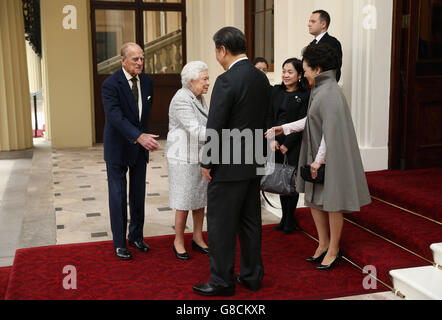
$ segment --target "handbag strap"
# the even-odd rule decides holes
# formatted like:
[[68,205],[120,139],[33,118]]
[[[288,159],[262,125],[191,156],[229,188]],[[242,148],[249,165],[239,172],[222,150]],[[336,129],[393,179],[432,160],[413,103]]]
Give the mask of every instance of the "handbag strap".
[[269,200],[265,194],[265,193],[266,192],[262,191],[262,195],[265,200],[272,208],[277,209],[278,209],[278,210],[282,208],[279,208],[275,207]]
[[288,158],[287,154],[284,154],[284,159],[283,166],[286,167],[288,166]]

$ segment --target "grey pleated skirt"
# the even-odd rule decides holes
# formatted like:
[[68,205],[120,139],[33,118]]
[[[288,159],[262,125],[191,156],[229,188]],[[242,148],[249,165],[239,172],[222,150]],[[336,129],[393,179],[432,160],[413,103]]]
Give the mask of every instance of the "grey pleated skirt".
[[207,207],[207,190],[208,184],[202,175],[200,164],[191,164],[175,160],[167,159],[168,168],[169,190],[169,207],[172,209],[185,211],[196,210]]

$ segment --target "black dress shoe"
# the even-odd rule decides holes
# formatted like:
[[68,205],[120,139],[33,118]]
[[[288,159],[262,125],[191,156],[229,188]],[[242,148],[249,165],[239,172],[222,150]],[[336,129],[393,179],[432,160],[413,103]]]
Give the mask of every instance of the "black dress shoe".
[[142,252],[146,252],[150,251],[150,247],[143,241],[129,241],[129,245],[132,247],[136,248],[138,251]]
[[342,255],[341,251],[340,250],[336,258],[331,264],[327,265],[322,265],[315,267],[319,270],[329,270],[333,268],[339,261],[341,259]]
[[197,244],[193,239],[192,242],[192,249],[200,252],[204,254],[209,254],[209,248],[203,248]]
[[128,249],[124,248],[115,248],[115,253],[118,258],[122,260],[130,260],[132,259],[132,255],[130,251]]
[[222,287],[214,285],[209,283],[204,283],[206,284],[197,284],[193,286],[193,291],[197,294],[204,296],[220,296],[229,297],[234,295],[235,293],[235,288],[233,287]]
[[239,274],[238,274],[236,278],[238,283],[243,286],[249,290],[253,291],[257,291],[260,290],[261,286],[262,285],[258,284],[253,285],[247,281],[241,278]]
[[182,254],[177,252],[177,251],[174,244],[173,245],[173,249],[175,254],[178,259],[183,260],[189,260],[190,258],[190,257],[187,252],[182,253]]
[[320,255],[320,256],[316,258],[312,257],[307,258],[306,261],[317,264],[322,262],[322,261],[326,255],[328,251],[327,249],[325,252]]

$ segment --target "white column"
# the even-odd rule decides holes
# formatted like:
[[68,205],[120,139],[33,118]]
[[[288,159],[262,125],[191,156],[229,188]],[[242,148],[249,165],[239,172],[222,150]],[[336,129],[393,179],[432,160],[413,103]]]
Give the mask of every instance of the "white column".
[[42,88],[41,65],[41,60],[32,48],[29,42],[25,40],[26,46],[27,61],[30,92],[33,93],[40,91]]
[[351,87],[351,109],[357,135],[366,171],[388,169],[388,151],[390,90],[391,66],[392,19],[393,0],[355,0],[353,8],[353,31]]
[[0,3],[0,151],[24,150],[33,147],[32,132],[30,95],[26,59],[23,13],[21,0],[2,0]]

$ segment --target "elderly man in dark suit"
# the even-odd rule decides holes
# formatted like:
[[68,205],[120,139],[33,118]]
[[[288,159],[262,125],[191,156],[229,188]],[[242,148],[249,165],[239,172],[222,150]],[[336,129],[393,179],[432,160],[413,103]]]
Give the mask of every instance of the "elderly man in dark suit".
[[331,21],[330,14],[323,10],[317,10],[312,13],[308,25],[309,29],[309,33],[315,37],[311,44],[324,43],[328,44],[335,52],[338,56],[341,62],[337,70],[336,74],[336,78],[339,83],[341,76],[341,70],[343,54],[342,49],[341,43],[335,38],[329,35],[327,31],[328,31]]
[[[202,174],[209,181],[207,218],[210,253],[210,279],[208,283],[195,285],[193,289],[195,293],[206,296],[234,296],[236,282],[251,290],[259,290],[264,273],[261,255],[261,240],[262,228],[260,194],[260,180],[257,169],[260,165],[252,147],[265,142],[254,134],[266,128],[266,117],[270,102],[271,88],[266,75],[252,65],[246,55],[246,38],[240,30],[232,27],[226,27],[217,32],[214,37],[216,48],[216,58],[226,72],[217,78],[212,94],[207,129],[219,138],[219,143],[213,143],[221,147],[218,154],[208,146],[212,145],[212,137],[208,135],[208,141],[203,149]],[[239,237],[241,253],[240,274],[235,276],[234,271],[237,236]],[[225,131],[252,136],[253,141],[231,138]],[[235,157],[235,149],[241,160]]]
[[129,260],[133,257],[126,245],[127,223],[127,184],[126,175],[129,170],[129,202],[130,206],[129,245],[142,252],[148,252],[151,248],[143,241],[143,233],[145,209],[146,172],[149,157],[149,151],[158,151],[159,143],[155,140],[159,136],[148,134],[147,126],[153,98],[153,80],[142,72],[144,64],[144,53],[141,47],[134,43],[127,43],[122,47],[121,56],[122,68],[104,82],[102,88],[102,96],[106,120],[104,132],[104,156],[107,166],[110,217],[115,251],[116,256],[123,260]]

